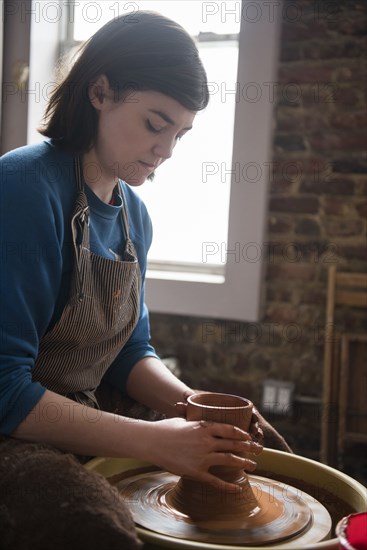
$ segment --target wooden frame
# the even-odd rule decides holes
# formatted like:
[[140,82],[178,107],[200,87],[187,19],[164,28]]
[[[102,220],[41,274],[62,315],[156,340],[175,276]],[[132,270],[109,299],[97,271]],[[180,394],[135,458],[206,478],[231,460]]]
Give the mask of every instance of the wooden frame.
[[339,338],[335,330],[334,320],[336,306],[346,306],[360,308],[367,308],[367,273],[361,273],[337,272],[337,265],[329,266],[327,290],[326,316],[324,350],[323,387],[322,398],[321,441],[320,457],[322,462],[335,466],[337,462],[337,439],[339,419],[333,419],[333,407],[339,409],[339,396],[340,380],[339,365],[340,349]]
[[[366,344],[362,347],[367,347],[367,335],[357,334],[343,334],[341,340],[341,360],[339,398],[339,411],[338,434],[338,464],[339,468],[343,468],[343,460],[344,448],[346,443],[367,443],[367,370],[366,366],[367,356],[367,351],[364,355],[362,360],[361,344]],[[353,355],[353,349],[357,350]]]

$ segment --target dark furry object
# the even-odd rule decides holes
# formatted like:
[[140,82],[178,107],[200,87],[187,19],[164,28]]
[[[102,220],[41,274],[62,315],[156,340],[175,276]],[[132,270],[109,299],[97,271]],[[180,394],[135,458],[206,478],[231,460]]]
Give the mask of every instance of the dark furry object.
[[10,438],[0,441],[0,550],[7,550],[102,550],[138,550],[143,546],[138,538],[130,512],[118,493],[101,475],[86,470],[73,455],[63,453],[47,445],[28,443]]

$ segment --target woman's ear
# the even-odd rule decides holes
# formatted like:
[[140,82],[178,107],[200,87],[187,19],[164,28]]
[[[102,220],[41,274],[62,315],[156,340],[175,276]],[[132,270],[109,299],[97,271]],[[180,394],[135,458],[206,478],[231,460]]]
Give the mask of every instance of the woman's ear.
[[110,88],[108,80],[106,76],[102,74],[98,78],[98,79],[90,83],[88,90],[88,95],[91,103],[96,110],[100,110],[102,109],[106,99],[110,96]]

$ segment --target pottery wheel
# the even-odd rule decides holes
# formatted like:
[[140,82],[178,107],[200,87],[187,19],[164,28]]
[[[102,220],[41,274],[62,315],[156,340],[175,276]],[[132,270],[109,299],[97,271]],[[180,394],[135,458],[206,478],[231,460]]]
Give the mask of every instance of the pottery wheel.
[[135,470],[130,476],[118,481],[115,485],[129,506],[136,524],[150,531],[177,539],[208,543],[258,546],[265,545],[280,541],[295,540],[305,543],[317,542],[328,538],[331,528],[331,518],[324,506],[306,493],[277,481],[257,476],[248,476],[251,487],[259,505],[247,517],[225,518],[214,521],[193,520],[170,505],[170,495],[179,480],[178,476],[165,472],[159,471],[139,473]]

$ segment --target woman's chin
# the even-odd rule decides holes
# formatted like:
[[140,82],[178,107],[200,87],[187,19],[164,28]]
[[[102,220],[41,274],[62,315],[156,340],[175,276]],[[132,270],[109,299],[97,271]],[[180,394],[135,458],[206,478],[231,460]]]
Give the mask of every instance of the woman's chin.
[[148,176],[142,176],[138,177],[132,177],[122,178],[127,184],[133,187],[137,187],[140,186],[146,181],[147,177]]
[[137,187],[142,185],[146,180],[151,181],[153,181],[155,177],[155,173],[154,171],[148,175],[143,174],[138,176],[136,175],[129,177],[125,178],[124,181],[129,185],[133,187]]

